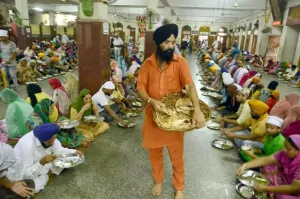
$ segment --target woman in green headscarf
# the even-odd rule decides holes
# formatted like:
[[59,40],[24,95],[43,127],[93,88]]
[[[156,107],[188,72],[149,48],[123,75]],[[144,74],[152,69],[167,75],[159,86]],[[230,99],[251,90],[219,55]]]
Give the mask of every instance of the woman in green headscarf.
[[[55,110],[55,106],[54,102],[49,99],[44,99],[37,103],[34,108],[34,111],[29,118],[26,123],[27,130],[30,131],[34,129],[37,126],[44,123],[50,123],[50,117],[51,113]],[[84,138],[80,131],[76,128],[72,128],[70,129],[60,129],[59,133],[57,134],[57,138],[61,143],[64,147],[72,148],[76,148],[80,146],[84,147],[88,147],[88,142],[84,140]],[[67,119],[65,118],[60,118],[58,122],[62,120]]]
[[16,138],[21,137],[28,132],[25,127],[25,123],[28,118],[29,118],[33,111],[33,108],[23,99],[19,97],[17,93],[12,90],[8,88],[5,88],[0,94],[0,98],[4,103],[8,104],[8,105],[5,116],[5,121],[4,123],[7,128],[8,134],[8,138]]
[[98,108],[97,108],[95,104],[92,100],[91,98],[92,98],[91,92],[87,89],[83,89],[80,93],[76,100],[70,105],[69,113],[70,119],[76,120],[80,121],[80,123],[78,127],[77,127],[82,133],[85,138],[89,141],[94,141],[95,137],[102,133],[103,133],[109,128],[109,124],[108,124],[104,122],[98,122],[94,123],[90,122],[84,122],[83,120],[84,116],[88,116],[92,115],[99,116]]

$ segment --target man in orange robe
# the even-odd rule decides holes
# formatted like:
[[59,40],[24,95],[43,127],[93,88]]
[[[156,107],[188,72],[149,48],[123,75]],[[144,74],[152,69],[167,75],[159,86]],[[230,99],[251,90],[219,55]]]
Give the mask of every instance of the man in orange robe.
[[184,140],[184,133],[180,132],[171,132],[160,129],[153,120],[153,110],[161,112],[164,105],[160,101],[162,98],[171,93],[181,92],[184,87],[194,106],[195,111],[193,117],[193,124],[198,128],[205,126],[205,120],[203,114],[200,109],[198,96],[190,73],[187,61],[182,57],[174,54],[175,43],[178,32],[178,27],[174,24],[167,24],[157,29],[154,34],[153,38],[157,46],[156,52],[144,62],[139,72],[137,89],[140,96],[146,104],[146,113],[143,128],[143,147],[149,150],[150,161],[152,166],[152,174],[156,182],[156,183],[152,189],[152,195],[160,195],[162,191],[162,185],[164,177],[163,172],[163,148],[167,147],[173,168],[173,183],[176,190],[175,199],[184,199],[183,189],[184,191],[184,162],[183,158]]

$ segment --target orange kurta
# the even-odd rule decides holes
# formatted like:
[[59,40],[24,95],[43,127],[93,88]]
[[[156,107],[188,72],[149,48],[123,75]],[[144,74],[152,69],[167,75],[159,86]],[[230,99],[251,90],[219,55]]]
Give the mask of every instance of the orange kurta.
[[[173,60],[170,64],[166,64],[166,65],[162,71],[159,67],[156,59],[156,55],[154,52],[143,64],[139,72],[138,79],[138,83],[137,90],[144,90],[148,94],[150,98],[157,100],[161,100],[165,96],[171,93],[181,92],[184,87],[189,84],[193,83],[188,64],[186,60],[182,57],[174,55]],[[183,142],[184,133],[180,132],[171,132],[160,129],[153,120],[153,108],[147,105],[146,108],[145,118],[143,128],[143,147],[148,148],[158,148],[166,146],[170,146],[178,143],[179,142]]]

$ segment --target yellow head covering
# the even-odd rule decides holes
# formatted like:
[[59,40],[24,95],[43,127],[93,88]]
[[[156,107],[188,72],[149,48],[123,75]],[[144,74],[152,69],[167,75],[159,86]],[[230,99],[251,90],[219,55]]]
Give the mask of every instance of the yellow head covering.
[[280,92],[278,90],[274,90],[272,93],[272,95],[275,99],[279,99],[280,97]]
[[54,55],[51,59],[53,62],[58,63],[59,62],[59,58],[55,56]]
[[205,59],[204,62],[207,63],[211,61],[210,59]]
[[204,57],[204,59],[210,59],[211,58],[210,55],[206,54]]
[[261,115],[265,113],[269,110],[269,106],[263,102],[259,100],[249,100],[248,103],[250,107],[251,111],[257,114]]
[[42,58],[46,55],[43,53],[38,53],[38,57],[41,58]]
[[257,84],[255,83],[260,83],[260,78],[256,77],[255,76],[252,80],[252,83]]

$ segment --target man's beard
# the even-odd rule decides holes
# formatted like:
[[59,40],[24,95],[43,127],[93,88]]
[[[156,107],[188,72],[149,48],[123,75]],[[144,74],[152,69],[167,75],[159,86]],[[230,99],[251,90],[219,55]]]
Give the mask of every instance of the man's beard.
[[158,59],[161,61],[166,61],[168,63],[173,59],[174,49],[170,48],[169,48],[164,51],[158,46],[157,47],[156,52],[158,56]]
[[41,144],[44,148],[48,148],[52,146],[50,145],[48,145],[43,142],[41,142]]
[[258,115],[252,115],[251,113],[251,117],[256,120],[260,118],[260,116]]

